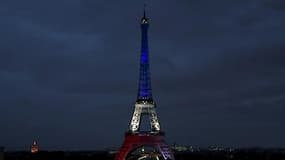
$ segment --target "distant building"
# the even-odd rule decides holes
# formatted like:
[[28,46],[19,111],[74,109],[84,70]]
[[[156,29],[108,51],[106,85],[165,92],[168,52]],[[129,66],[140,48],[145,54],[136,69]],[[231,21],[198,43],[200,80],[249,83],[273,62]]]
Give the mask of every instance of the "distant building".
[[0,147],[0,160],[4,160],[4,147]]
[[39,151],[39,147],[37,141],[34,140],[31,147],[31,153],[37,153]]

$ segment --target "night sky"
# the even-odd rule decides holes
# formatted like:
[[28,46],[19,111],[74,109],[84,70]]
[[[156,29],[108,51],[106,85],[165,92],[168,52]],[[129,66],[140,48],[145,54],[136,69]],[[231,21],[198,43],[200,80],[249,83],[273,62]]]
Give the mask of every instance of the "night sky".
[[168,143],[174,143],[204,147],[214,144],[237,147],[251,147],[255,146],[272,147],[285,147],[285,12],[285,0],[149,0],[143,1],[133,0],[45,0],[2,0],[0,4],[0,144],[9,150],[28,149],[34,138],[38,138],[41,149],[52,150],[56,149],[65,150],[101,149],[121,146],[125,131],[127,131],[137,93],[140,49],[140,19],[145,1],[147,5],[147,15],[151,18],[149,34],[150,62],[154,100],[157,104],[157,112]]

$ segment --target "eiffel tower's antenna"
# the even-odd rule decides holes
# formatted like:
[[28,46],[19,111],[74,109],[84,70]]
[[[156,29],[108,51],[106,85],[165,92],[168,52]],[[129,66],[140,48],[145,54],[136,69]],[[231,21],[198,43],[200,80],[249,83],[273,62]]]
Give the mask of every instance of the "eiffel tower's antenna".
[[146,18],[146,4],[144,4],[144,11],[143,15],[145,15],[142,17]]

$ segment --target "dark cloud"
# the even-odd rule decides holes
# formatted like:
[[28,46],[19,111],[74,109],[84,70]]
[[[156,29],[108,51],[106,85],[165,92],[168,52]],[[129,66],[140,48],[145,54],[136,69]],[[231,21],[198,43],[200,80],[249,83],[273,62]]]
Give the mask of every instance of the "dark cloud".
[[264,0],[264,5],[270,7],[275,10],[284,11],[285,9],[285,2],[281,0]]

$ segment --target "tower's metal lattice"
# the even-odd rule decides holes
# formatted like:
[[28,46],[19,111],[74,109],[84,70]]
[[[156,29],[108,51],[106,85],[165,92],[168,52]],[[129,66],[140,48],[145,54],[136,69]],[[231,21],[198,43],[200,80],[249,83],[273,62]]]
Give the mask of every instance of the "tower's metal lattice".
[[151,82],[149,64],[148,45],[148,31],[149,23],[144,13],[144,16],[141,21],[141,27],[142,31],[141,40],[141,51],[140,64],[139,83],[138,92],[137,101],[152,101],[152,95]]
[[[160,152],[160,157],[165,160],[174,160],[173,154],[170,148],[164,140],[164,133],[160,131],[160,126],[156,112],[156,106],[153,100],[152,93],[151,84],[151,80],[149,64],[148,43],[148,36],[147,34],[149,25],[149,21],[144,11],[144,15],[141,20],[141,29],[142,31],[140,64],[139,80],[137,100],[136,101],[133,114],[129,128],[129,131],[126,133],[124,142],[122,146],[116,156],[114,160],[128,160],[128,157],[132,156],[132,152],[138,148],[145,146],[150,146],[156,149],[155,150]],[[142,116],[148,116],[150,119],[150,131],[144,132],[140,131],[140,125]]]

